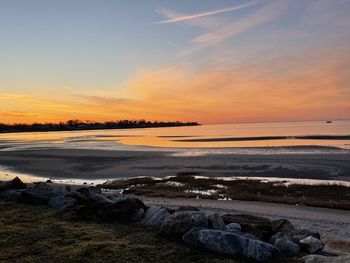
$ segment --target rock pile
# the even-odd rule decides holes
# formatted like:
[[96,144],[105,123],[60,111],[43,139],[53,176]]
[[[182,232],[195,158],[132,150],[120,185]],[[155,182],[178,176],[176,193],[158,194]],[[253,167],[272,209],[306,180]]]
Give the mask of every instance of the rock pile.
[[34,205],[47,205],[57,210],[74,212],[83,217],[88,216],[96,217],[100,220],[124,222],[124,223],[137,222],[146,226],[159,228],[161,233],[166,236],[181,238],[186,244],[203,247],[212,251],[225,254],[250,258],[259,261],[265,261],[273,258],[318,253],[322,251],[323,245],[319,233],[315,233],[308,230],[298,230],[287,219],[273,220],[266,218],[243,214],[222,214],[205,211],[200,211],[196,208],[190,207],[181,207],[177,209],[172,209],[167,207],[147,206],[138,198],[112,195],[104,195],[98,187],[85,187],[75,190],[67,186],[59,186],[41,182],[28,187],[18,177],[11,181],[0,184],[0,198],[15,200]]

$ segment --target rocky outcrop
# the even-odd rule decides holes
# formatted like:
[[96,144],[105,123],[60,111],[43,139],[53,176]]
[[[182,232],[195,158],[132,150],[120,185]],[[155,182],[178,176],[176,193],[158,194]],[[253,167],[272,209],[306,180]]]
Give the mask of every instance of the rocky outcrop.
[[199,228],[193,228],[183,236],[183,241],[189,244],[200,246],[204,247],[208,249],[219,253],[246,257],[254,259],[258,261],[265,261],[270,259],[274,256],[278,255],[278,250],[273,246],[269,244],[255,239],[251,239],[241,235],[220,230],[216,230]]
[[185,211],[183,212],[177,212],[168,217],[165,221],[161,226],[161,232],[164,234],[173,236],[176,235],[183,235],[194,227],[203,227],[208,228],[208,223],[207,214],[203,212],[199,211]]

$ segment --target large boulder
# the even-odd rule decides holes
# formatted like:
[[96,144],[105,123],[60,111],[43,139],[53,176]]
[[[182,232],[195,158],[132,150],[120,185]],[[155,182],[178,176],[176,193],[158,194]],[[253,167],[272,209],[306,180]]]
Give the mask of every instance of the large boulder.
[[316,253],[317,252],[321,250],[324,246],[324,244],[318,239],[312,236],[308,236],[307,238],[300,240],[300,244],[303,250],[310,254]]
[[240,224],[236,223],[231,223],[227,225],[226,226],[226,231],[230,232],[234,232],[241,231],[241,227]]
[[272,229],[271,222],[268,218],[260,217],[244,214],[239,214],[235,215],[231,214],[226,214],[222,216],[223,221],[227,224],[234,223],[240,224],[243,232],[248,232],[253,234],[263,240],[269,240],[269,239],[272,234]]
[[246,257],[254,259],[258,261],[265,261],[270,259],[274,256],[278,254],[279,252],[275,247],[267,243],[255,239],[251,239],[241,235],[224,231],[218,230],[199,228],[191,228],[191,230],[183,236],[183,241],[189,244],[200,246],[204,247],[210,250],[220,253]]
[[164,222],[170,215],[170,214],[167,209],[166,209],[162,207],[152,206],[148,208],[147,209],[144,215],[144,218],[141,223],[147,226],[159,226],[164,223]]
[[170,235],[182,235],[184,234],[194,227],[203,227],[207,228],[208,227],[208,223],[207,214],[203,212],[197,211],[185,211],[181,212],[177,212],[168,217],[165,221],[161,226],[161,231],[163,234]]
[[279,220],[275,220],[271,221],[271,223],[272,231],[275,233],[282,232],[280,233],[294,234],[296,230],[292,223],[289,220],[285,219],[277,219]]
[[300,248],[299,244],[295,242],[292,237],[288,236],[289,235],[285,235],[281,237],[276,239],[275,243],[274,241],[274,246],[279,249],[281,253],[290,255],[294,255],[300,252]]
[[48,205],[53,208],[59,210],[63,211],[64,210],[72,209],[76,208],[79,204],[79,203],[76,199],[72,198],[73,197],[59,195],[59,196],[54,197],[49,200]]
[[3,191],[17,189],[25,189],[27,188],[26,184],[23,183],[20,179],[21,178],[16,177],[10,181],[2,182],[0,185],[0,192]]
[[216,229],[226,231],[226,226],[222,219],[222,217],[217,213],[215,213],[208,216],[208,224],[209,228],[214,229]]
[[137,212],[141,209],[145,209],[146,207],[142,201],[140,199],[136,198],[127,198],[129,199],[122,200],[113,204],[111,204],[107,205],[100,210],[98,211],[98,215],[101,219],[110,221],[113,220],[128,222],[131,221],[131,217]]
[[60,196],[60,194],[51,190],[43,190],[31,188],[30,189],[24,190],[21,195],[19,199],[20,202],[36,205],[47,205],[50,199],[55,197]]

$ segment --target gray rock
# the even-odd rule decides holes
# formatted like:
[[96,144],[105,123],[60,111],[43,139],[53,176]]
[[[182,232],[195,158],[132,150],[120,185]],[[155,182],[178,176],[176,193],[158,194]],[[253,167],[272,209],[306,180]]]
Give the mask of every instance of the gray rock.
[[71,197],[67,197],[60,195],[55,197],[54,197],[49,200],[48,205],[53,208],[59,210],[64,211],[62,210],[72,209],[78,206],[79,204],[77,200]]
[[267,243],[257,240],[248,238],[238,234],[219,230],[208,229],[198,228],[193,228],[187,233],[183,236],[183,241],[189,244],[200,246],[204,247],[210,250],[220,253],[233,255],[242,256],[254,259],[258,261],[265,261],[270,259],[279,253],[277,249],[271,245]]
[[40,205],[40,204],[44,205],[48,204],[48,203],[50,199],[61,195],[51,190],[45,190],[30,188],[31,189],[24,190],[21,195],[19,199],[20,202],[36,205]]
[[22,190],[15,189],[11,189],[9,190],[5,190],[7,191],[0,192],[0,198],[2,198],[8,200],[18,200],[20,197],[22,193]]
[[83,187],[76,190],[78,192],[79,192],[88,196],[94,194],[100,194],[102,193],[101,189],[93,186],[88,186],[90,187]]
[[287,235],[283,236],[285,237],[277,238],[274,244],[275,247],[279,249],[281,253],[286,254],[294,255],[300,252],[300,248],[299,244],[295,243],[293,239],[289,236]]
[[304,229],[300,230],[296,230],[293,236],[295,238],[299,240],[299,241],[309,236],[312,236],[318,239],[320,239],[320,234],[318,232],[314,232],[307,229]]
[[275,220],[271,221],[272,231],[276,233],[278,232],[291,234],[291,235],[295,233],[296,230],[292,223],[289,220],[285,219],[277,219],[279,220]]
[[322,249],[324,245],[320,240],[312,236],[308,236],[307,238],[300,240],[300,244],[303,250],[305,250],[307,253],[312,254]]
[[164,223],[164,222],[170,215],[170,214],[167,209],[161,207],[153,206],[152,206],[147,209],[143,221],[142,219],[142,224],[149,226],[159,226]]
[[96,193],[91,193],[88,197],[90,201],[97,203],[104,204],[114,204],[115,202],[110,199],[105,197],[104,195]]
[[270,236],[273,234],[272,230],[271,221],[267,218],[254,216],[246,214],[240,214],[236,215],[232,214],[226,214],[222,216],[222,217],[225,224],[236,223],[240,224],[243,232],[248,232],[253,234],[263,240],[269,240]]
[[227,225],[226,226],[226,231],[230,232],[234,232],[241,231],[241,227],[240,224],[236,223],[231,223]]
[[226,231],[226,226],[223,221],[221,217],[218,213],[215,213],[208,216],[208,224],[209,228],[221,230]]
[[184,234],[194,227],[203,227],[207,228],[208,227],[208,223],[207,214],[203,212],[197,211],[186,211],[182,212],[177,212],[168,217],[165,221],[161,226],[161,231],[163,234],[172,235],[182,235]]

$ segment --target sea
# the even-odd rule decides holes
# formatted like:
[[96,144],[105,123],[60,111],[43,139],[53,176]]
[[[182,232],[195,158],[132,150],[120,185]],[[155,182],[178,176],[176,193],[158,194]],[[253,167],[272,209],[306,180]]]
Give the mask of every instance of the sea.
[[0,151],[9,151],[25,149],[49,148],[82,149],[152,151],[171,151],[184,156],[224,153],[263,154],[332,152],[348,152],[350,148],[350,120],[340,120],[331,122],[323,121],[292,122],[254,123],[230,124],[220,124],[178,127],[98,130],[78,131],[43,132],[15,133],[8,133],[0,134]]

